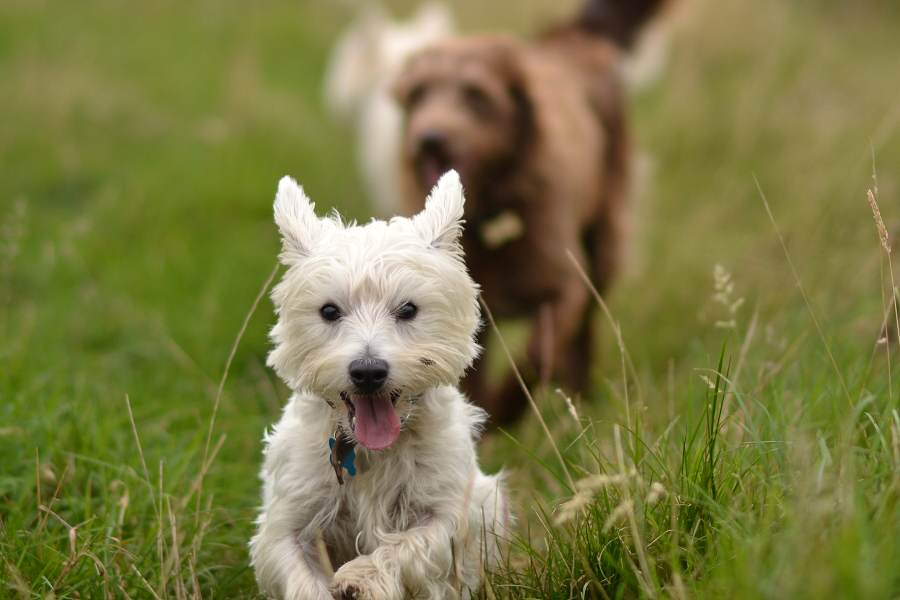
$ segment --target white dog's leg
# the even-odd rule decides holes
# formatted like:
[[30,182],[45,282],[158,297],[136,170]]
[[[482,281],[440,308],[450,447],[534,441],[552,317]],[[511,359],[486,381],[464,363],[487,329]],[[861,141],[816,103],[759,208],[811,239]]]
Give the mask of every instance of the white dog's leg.
[[330,600],[332,597],[326,577],[319,567],[314,540],[303,540],[300,533],[292,524],[296,515],[290,513],[290,508],[281,503],[270,507],[260,519],[258,534],[251,540],[250,548],[251,560],[261,589],[267,596],[284,600]]
[[453,573],[452,556],[452,534],[456,529],[453,523],[448,520],[435,520],[430,523],[401,532],[380,535],[382,544],[369,554],[360,556],[342,566],[335,574],[333,588],[338,595],[359,600],[401,600],[407,597],[408,592],[418,598],[440,599],[455,597],[455,592],[450,580]]
[[336,572],[333,587],[338,596],[355,598],[359,600],[398,600],[411,596],[436,600],[448,598],[469,598],[477,589],[484,570],[495,564],[498,556],[498,534],[502,535],[509,523],[509,515],[500,477],[490,477],[478,474],[471,492],[466,527],[458,527],[456,518],[435,517],[427,524],[396,533],[384,533],[379,536],[381,543],[372,553],[361,556],[345,564]]

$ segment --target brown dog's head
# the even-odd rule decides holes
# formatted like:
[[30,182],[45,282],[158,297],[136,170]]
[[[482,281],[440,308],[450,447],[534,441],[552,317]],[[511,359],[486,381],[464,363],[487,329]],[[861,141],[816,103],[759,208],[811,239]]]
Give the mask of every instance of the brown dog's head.
[[512,40],[495,37],[448,39],[421,51],[413,56],[396,82],[395,95],[407,115],[402,154],[406,165],[413,175],[420,192],[428,191],[443,173],[450,169],[458,170],[472,200],[487,178],[512,165],[521,153],[531,133],[531,110],[526,91],[519,53],[522,49]]

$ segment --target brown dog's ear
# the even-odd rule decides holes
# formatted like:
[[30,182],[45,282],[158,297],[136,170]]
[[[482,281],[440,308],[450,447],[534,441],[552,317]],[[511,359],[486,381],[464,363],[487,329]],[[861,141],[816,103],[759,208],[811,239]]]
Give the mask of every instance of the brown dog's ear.
[[528,142],[534,137],[536,130],[536,123],[534,117],[533,103],[527,86],[525,80],[521,80],[512,84],[509,88],[509,92],[513,100],[516,112],[516,134],[519,139],[520,148]]
[[534,105],[530,89],[530,78],[522,59],[520,48],[510,43],[497,43],[492,46],[488,53],[488,58],[499,78],[503,82],[514,105],[515,113],[517,143],[524,144],[531,139],[536,129],[536,124],[534,118]]

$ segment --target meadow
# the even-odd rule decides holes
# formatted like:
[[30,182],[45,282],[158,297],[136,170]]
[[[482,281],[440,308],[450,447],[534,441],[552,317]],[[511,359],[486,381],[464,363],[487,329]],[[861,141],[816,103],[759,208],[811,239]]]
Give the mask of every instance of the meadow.
[[[632,98],[634,132],[644,163],[629,269],[596,313],[602,344],[591,395],[570,399],[551,385],[534,391],[534,410],[513,429],[491,434],[480,447],[486,469],[507,469],[519,522],[503,566],[488,576],[484,598],[896,598],[900,596],[900,327],[893,298],[900,272],[894,240],[900,229],[900,7],[890,0],[693,0],[680,16],[663,79]],[[331,121],[322,104],[320,84],[329,47],[352,13],[350,4],[317,0],[250,3],[5,0],[0,6],[0,555],[0,598],[257,598],[246,547],[258,503],[262,432],[277,418],[289,392],[265,365],[273,309],[263,293],[279,250],[270,207],[277,180],[287,172],[300,180],[319,205],[367,219],[369,207],[354,162],[352,131]],[[538,31],[578,2],[455,2],[464,30]]]

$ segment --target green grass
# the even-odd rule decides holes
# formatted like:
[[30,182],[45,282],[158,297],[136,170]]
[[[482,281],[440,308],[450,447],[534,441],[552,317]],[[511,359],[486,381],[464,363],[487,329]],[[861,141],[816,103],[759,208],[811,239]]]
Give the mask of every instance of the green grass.
[[[520,522],[504,568],[491,576],[485,594],[510,598],[567,597],[900,598],[900,353],[895,342],[877,345],[890,288],[890,270],[865,198],[875,164],[882,214],[893,234],[900,224],[899,10],[890,0],[696,1],[679,32],[664,80],[634,100],[633,120],[640,147],[652,157],[654,173],[638,204],[633,264],[609,299],[614,324],[598,316],[603,345],[591,398],[574,399],[577,421],[553,389],[535,391],[551,437],[532,415],[507,434],[492,434],[480,448],[487,469],[507,468]],[[244,318],[274,265],[278,245],[270,213],[275,183],[286,172],[300,179],[317,203],[363,218],[368,210],[353,160],[352,133],[333,125],[321,108],[319,84],[327,51],[348,13],[338,3],[169,2],[129,6],[104,0],[69,3],[10,1],[0,7],[0,449],[0,598],[257,597],[245,550],[258,498],[261,433],[277,416],[288,393],[264,364],[272,312],[266,299],[252,315],[231,365],[203,465],[217,387]],[[507,26],[525,31],[570,8],[531,1],[514,11],[466,0],[457,7],[467,28]]]

